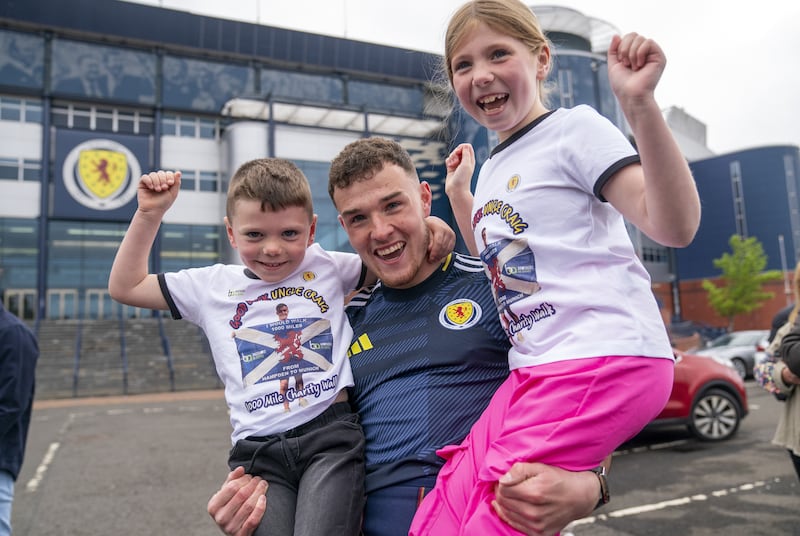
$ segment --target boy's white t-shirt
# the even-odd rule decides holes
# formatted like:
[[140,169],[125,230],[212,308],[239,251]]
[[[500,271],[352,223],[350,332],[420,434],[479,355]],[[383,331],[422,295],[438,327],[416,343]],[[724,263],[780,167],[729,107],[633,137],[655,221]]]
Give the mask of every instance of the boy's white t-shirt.
[[[297,270],[280,283],[267,283],[257,278],[242,265],[216,265],[162,274],[162,288],[175,318],[182,318],[199,326],[208,337],[218,374],[225,385],[225,397],[230,410],[233,443],[248,436],[263,436],[286,431],[309,421],[327,409],[340,390],[353,385],[353,377],[346,354],[352,338],[352,331],[344,311],[344,298],[362,282],[363,264],[356,254],[326,251],[317,244],[311,244]],[[280,380],[287,380],[290,411],[286,412],[280,390]],[[290,309],[286,320],[279,320],[275,307],[282,302]],[[295,377],[299,373],[302,378],[304,391],[298,392]]]
[[620,212],[599,197],[600,189],[615,171],[639,159],[630,143],[614,125],[586,105],[570,109],[558,109],[496,152],[481,168],[474,198],[472,221],[475,239],[487,272],[492,281],[501,319],[512,339],[509,361],[511,369],[576,358],[621,355],[672,358],[672,350],[647,272],[637,256]]

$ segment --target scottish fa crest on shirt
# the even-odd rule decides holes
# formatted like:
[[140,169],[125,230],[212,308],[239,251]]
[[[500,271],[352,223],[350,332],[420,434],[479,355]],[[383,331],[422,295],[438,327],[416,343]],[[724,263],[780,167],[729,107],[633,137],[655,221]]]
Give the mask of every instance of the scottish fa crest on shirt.
[[478,303],[470,299],[465,298],[452,301],[442,308],[439,315],[439,323],[446,328],[454,330],[461,330],[466,329],[476,324],[480,319],[482,315],[482,311]]
[[508,180],[506,185],[506,189],[508,192],[512,192],[518,188],[521,179],[519,175],[515,174]]

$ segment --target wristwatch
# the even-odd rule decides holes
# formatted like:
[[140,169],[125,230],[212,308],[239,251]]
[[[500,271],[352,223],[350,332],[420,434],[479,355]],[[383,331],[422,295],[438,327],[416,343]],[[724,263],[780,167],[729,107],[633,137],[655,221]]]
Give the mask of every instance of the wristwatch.
[[610,496],[607,478],[607,474],[605,466],[599,466],[590,470],[596,474],[600,483],[600,497],[596,506],[595,505],[595,510],[606,504],[610,501]]

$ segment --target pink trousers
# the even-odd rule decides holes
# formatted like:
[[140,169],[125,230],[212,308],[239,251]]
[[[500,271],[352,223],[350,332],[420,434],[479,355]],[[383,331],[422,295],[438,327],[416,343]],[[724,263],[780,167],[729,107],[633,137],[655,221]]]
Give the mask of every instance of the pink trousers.
[[410,532],[412,536],[501,535],[517,535],[522,534],[500,520],[491,506],[497,481],[517,462],[538,462],[573,471],[587,470],[596,467],[621,444],[635,435],[662,410],[670,396],[675,365],[670,359],[617,356],[571,360],[515,370],[499,388],[488,406],[462,443],[445,447],[436,453],[447,461],[439,473],[435,487],[423,501],[414,517]]

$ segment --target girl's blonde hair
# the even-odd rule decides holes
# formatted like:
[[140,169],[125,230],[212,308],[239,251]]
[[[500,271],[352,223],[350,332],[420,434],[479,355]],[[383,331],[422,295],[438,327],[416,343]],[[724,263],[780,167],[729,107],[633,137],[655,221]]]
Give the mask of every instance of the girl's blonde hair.
[[[521,41],[535,57],[545,47],[552,48],[532,10],[525,4],[518,0],[471,0],[460,7],[450,19],[445,38],[444,67],[451,85],[453,81],[452,59],[455,52],[465,38],[478,24],[483,23],[495,31]],[[539,80],[538,87],[542,103],[546,105],[549,89],[544,80]],[[548,65],[548,71],[552,65]]]

